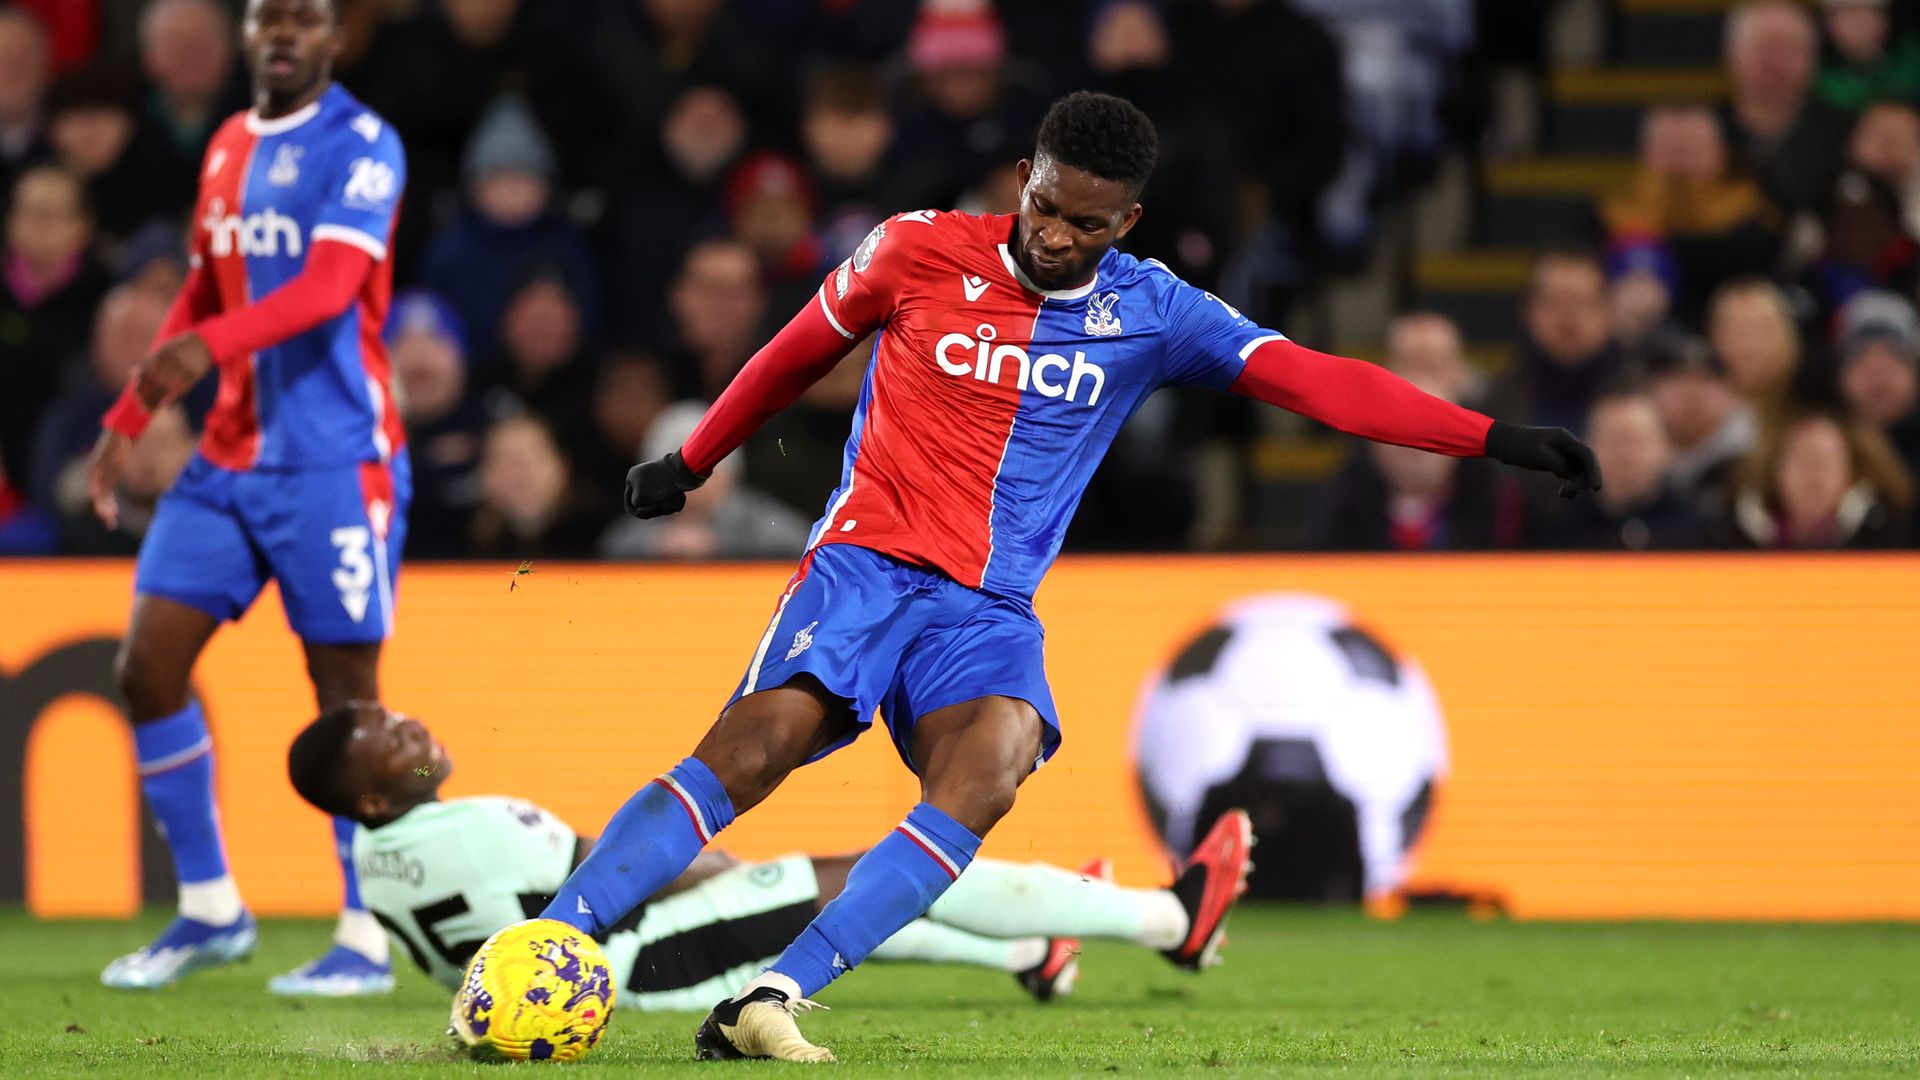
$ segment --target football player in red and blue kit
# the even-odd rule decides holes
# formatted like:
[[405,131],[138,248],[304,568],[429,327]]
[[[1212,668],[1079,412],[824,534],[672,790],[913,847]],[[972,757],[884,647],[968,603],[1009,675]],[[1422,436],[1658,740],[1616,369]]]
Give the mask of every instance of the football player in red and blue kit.
[[[228,869],[213,796],[212,737],[188,683],[197,657],[220,623],[244,614],[269,578],[277,581],[288,621],[302,643],[320,708],[379,698],[376,663],[393,623],[393,591],[411,482],[381,334],[392,286],[388,250],[407,173],[403,150],[393,128],[330,80],[341,39],[332,0],[250,0],[242,26],[255,106],[225,122],[206,149],[192,225],[190,272],[163,325],[157,345],[104,421],[88,477],[96,511],[111,528],[116,518],[114,490],[128,453],[154,411],[216,369],[219,389],[197,453],[161,502],[139,553],[132,613],[116,669],[133,724],[143,790],[171,850],[179,883],[180,914],[152,944],[109,965],[101,977],[111,987],[157,989],[197,969],[245,957],[257,933]],[[346,880],[346,901],[334,947],[318,960],[269,983],[279,993],[343,995],[391,990],[386,936],[360,903],[348,852],[354,823],[336,818],[335,838]]]
[[[699,1056],[832,1060],[800,1034],[792,1016],[819,990],[924,911],[967,866],[987,831],[1012,807],[1018,785],[1059,747],[1062,729],[1042,666],[1043,631],[1031,603],[1092,472],[1124,422],[1156,388],[1187,383],[1254,397],[1364,437],[1462,457],[1483,455],[1561,476],[1567,495],[1599,488],[1593,454],[1566,431],[1508,425],[1427,395],[1374,365],[1312,352],[1257,324],[1159,265],[1112,249],[1136,222],[1158,141],[1150,120],[1123,99],[1081,92],[1056,102],[1043,123],[1033,160],[1020,163],[1021,209],[1009,217],[926,211],[898,215],[879,225],[806,307],[737,376],[678,453],[634,467],[625,502],[637,517],[676,512],[715,464],[833,367],[852,341],[879,334],[845,452],[843,477],[730,702],[691,756],[628,800],[544,914],[598,934],[671,879],[735,816],[763,800],[791,770],[852,741],[879,711],[901,758],[922,780],[923,800],[852,868],[845,889],[762,975],[714,1009],[695,1036]],[[1197,967],[1217,944],[1225,912],[1244,883],[1250,837],[1242,830],[1215,834],[1195,853],[1176,885],[1190,923],[1175,960]]]

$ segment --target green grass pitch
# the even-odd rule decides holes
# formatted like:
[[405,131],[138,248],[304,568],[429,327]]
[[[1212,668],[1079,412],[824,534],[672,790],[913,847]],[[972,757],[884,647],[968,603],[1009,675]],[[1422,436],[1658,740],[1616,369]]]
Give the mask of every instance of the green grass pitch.
[[[1049,1007],[1032,1004],[1005,975],[968,968],[871,965],[822,995],[834,1011],[807,1015],[803,1029],[841,1057],[832,1075],[1110,1076],[1115,1074],[1285,1076],[1811,1076],[1909,1074],[1920,1068],[1920,926],[1577,925],[1471,921],[1458,915],[1421,915],[1385,924],[1348,913],[1252,908],[1235,913],[1225,966],[1195,978],[1142,951],[1101,944],[1087,948],[1079,994]],[[269,922],[251,963],[200,975],[162,994],[128,994],[102,989],[96,975],[106,959],[141,943],[160,923],[154,916],[137,923],[36,922],[15,911],[0,917],[0,1076],[274,1077],[491,1076],[529,1066],[481,1066],[456,1055],[443,1039],[449,995],[410,970],[389,999],[293,1002],[266,994],[264,979],[317,953],[328,928],[315,922]],[[768,1074],[769,1063],[692,1063],[690,1035],[699,1017],[616,1011],[609,1037],[579,1066],[586,1076]]]

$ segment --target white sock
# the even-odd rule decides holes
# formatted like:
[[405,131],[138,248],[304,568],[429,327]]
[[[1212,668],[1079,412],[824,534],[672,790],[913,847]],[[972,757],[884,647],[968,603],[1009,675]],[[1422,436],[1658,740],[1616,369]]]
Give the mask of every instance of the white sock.
[[1148,896],[1144,902],[1144,920],[1133,941],[1143,946],[1162,950],[1176,948],[1183,943],[1190,930],[1190,921],[1185,909],[1171,891],[1164,890],[1147,890]]
[[389,963],[389,940],[385,930],[369,911],[358,909],[342,909],[333,938],[334,942],[358,953],[377,963],[384,964]]
[[1185,912],[1170,891],[1127,888],[1048,865],[1036,863],[1020,864],[978,857],[929,910],[928,916],[950,926],[997,938],[1070,936],[1115,939],[1161,949],[1178,946],[1188,930]]
[[735,996],[733,1000],[739,1000],[760,987],[772,987],[785,993],[789,1001],[797,1001],[803,998],[799,985],[795,980],[769,968],[748,982]]
[[228,926],[244,915],[245,908],[236,884],[229,874],[218,878],[192,883],[180,883],[178,890],[178,904],[180,914],[193,920],[215,926]]
[[1018,972],[1037,965],[1045,953],[1045,940],[1038,938],[1014,941],[987,937],[922,918],[910,923],[885,941],[870,954],[871,959],[886,961],[913,961],[969,964],[1007,972]]

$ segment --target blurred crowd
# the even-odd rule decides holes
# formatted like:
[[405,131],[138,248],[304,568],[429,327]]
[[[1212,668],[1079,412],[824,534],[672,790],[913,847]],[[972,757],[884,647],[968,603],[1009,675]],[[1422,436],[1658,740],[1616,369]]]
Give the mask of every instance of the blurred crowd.
[[[713,396],[879,219],[913,207],[1014,210],[1014,171],[1051,99],[1079,86],[1121,92],[1147,109],[1162,130],[1162,161],[1129,246],[1284,330],[1288,307],[1325,276],[1363,264],[1388,204],[1420,185],[1450,148],[1478,145],[1486,65],[1543,6],[1526,0],[493,0],[337,0],[347,41],[336,76],[402,133],[410,183],[394,251],[398,292],[387,330],[417,488],[407,552],[411,558],[779,558],[796,554],[836,478],[870,342],[730,459],[675,518],[637,523],[619,514],[619,485],[632,462],[678,446]],[[1652,109],[1633,185],[1595,207],[1593,245],[1541,256],[1524,304],[1525,339],[1513,370],[1490,382],[1474,372],[1452,323],[1433,313],[1407,314],[1390,327],[1386,363],[1428,389],[1520,422],[1564,424],[1591,438],[1608,477],[1600,498],[1564,505],[1489,465],[1385,447],[1355,448],[1301,533],[1307,546],[1344,549],[1844,547],[1906,544],[1920,440],[1915,371],[1920,359],[1920,39],[1906,13],[1876,0],[1761,0],[1729,17],[1727,101]],[[226,0],[16,0],[0,4],[0,187],[7,199],[0,289],[0,552],[128,554],[156,498],[191,453],[210,386],[168,410],[138,444],[117,533],[90,519],[83,467],[102,413],[146,351],[185,269],[183,230],[205,141],[249,96]],[[1253,533],[1235,526],[1254,432],[1245,401],[1163,393],[1122,433],[1069,534],[1069,550],[1242,546]]]
[[[1364,544],[1384,527],[1391,547],[1408,528],[1472,531],[1468,546],[1811,549],[1906,547],[1915,540],[1913,476],[1920,463],[1920,315],[1920,5],[1879,0],[1754,0],[1732,7],[1723,26],[1724,100],[1656,105],[1642,116],[1638,160],[1629,182],[1594,205],[1592,246],[1542,253],[1535,262],[1522,310],[1523,340],[1513,370],[1486,388],[1446,389],[1506,419],[1567,426],[1589,439],[1602,463],[1607,488],[1594,500],[1562,505],[1499,477],[1382,450],[1358,470],[1387,494],[1385,518],[1367,494],[1337,544]],[[1394,363],[1406,364],[1421,347],[1443,352],[1444,329],[1415,318],[1398,326]],[[1439,503],[1423,497],[1448,481],[1452,492]]]

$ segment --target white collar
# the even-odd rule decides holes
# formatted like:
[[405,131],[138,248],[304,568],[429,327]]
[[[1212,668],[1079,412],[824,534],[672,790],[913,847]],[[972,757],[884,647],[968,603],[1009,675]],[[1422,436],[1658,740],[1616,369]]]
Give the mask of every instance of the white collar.
[[1003,243],[997,246],[1003,263],[1009,272],[1023,288],[1050,300],[1076,300],[1089,295],[1096,287],[1098,282],[1097,270],[1094,277],[1082,286],[1073,289],[1052,291],[1041,289],[1030,280],[1020,268],[1012,256],[1007,245]]
[[303,125],[318,115],[325,95],[299,110],[284,116],[272,119],[261,118],[256,109],[249,109],[245,116],[245,126],[249,133],[260,136],[272,136],[286,133]]

